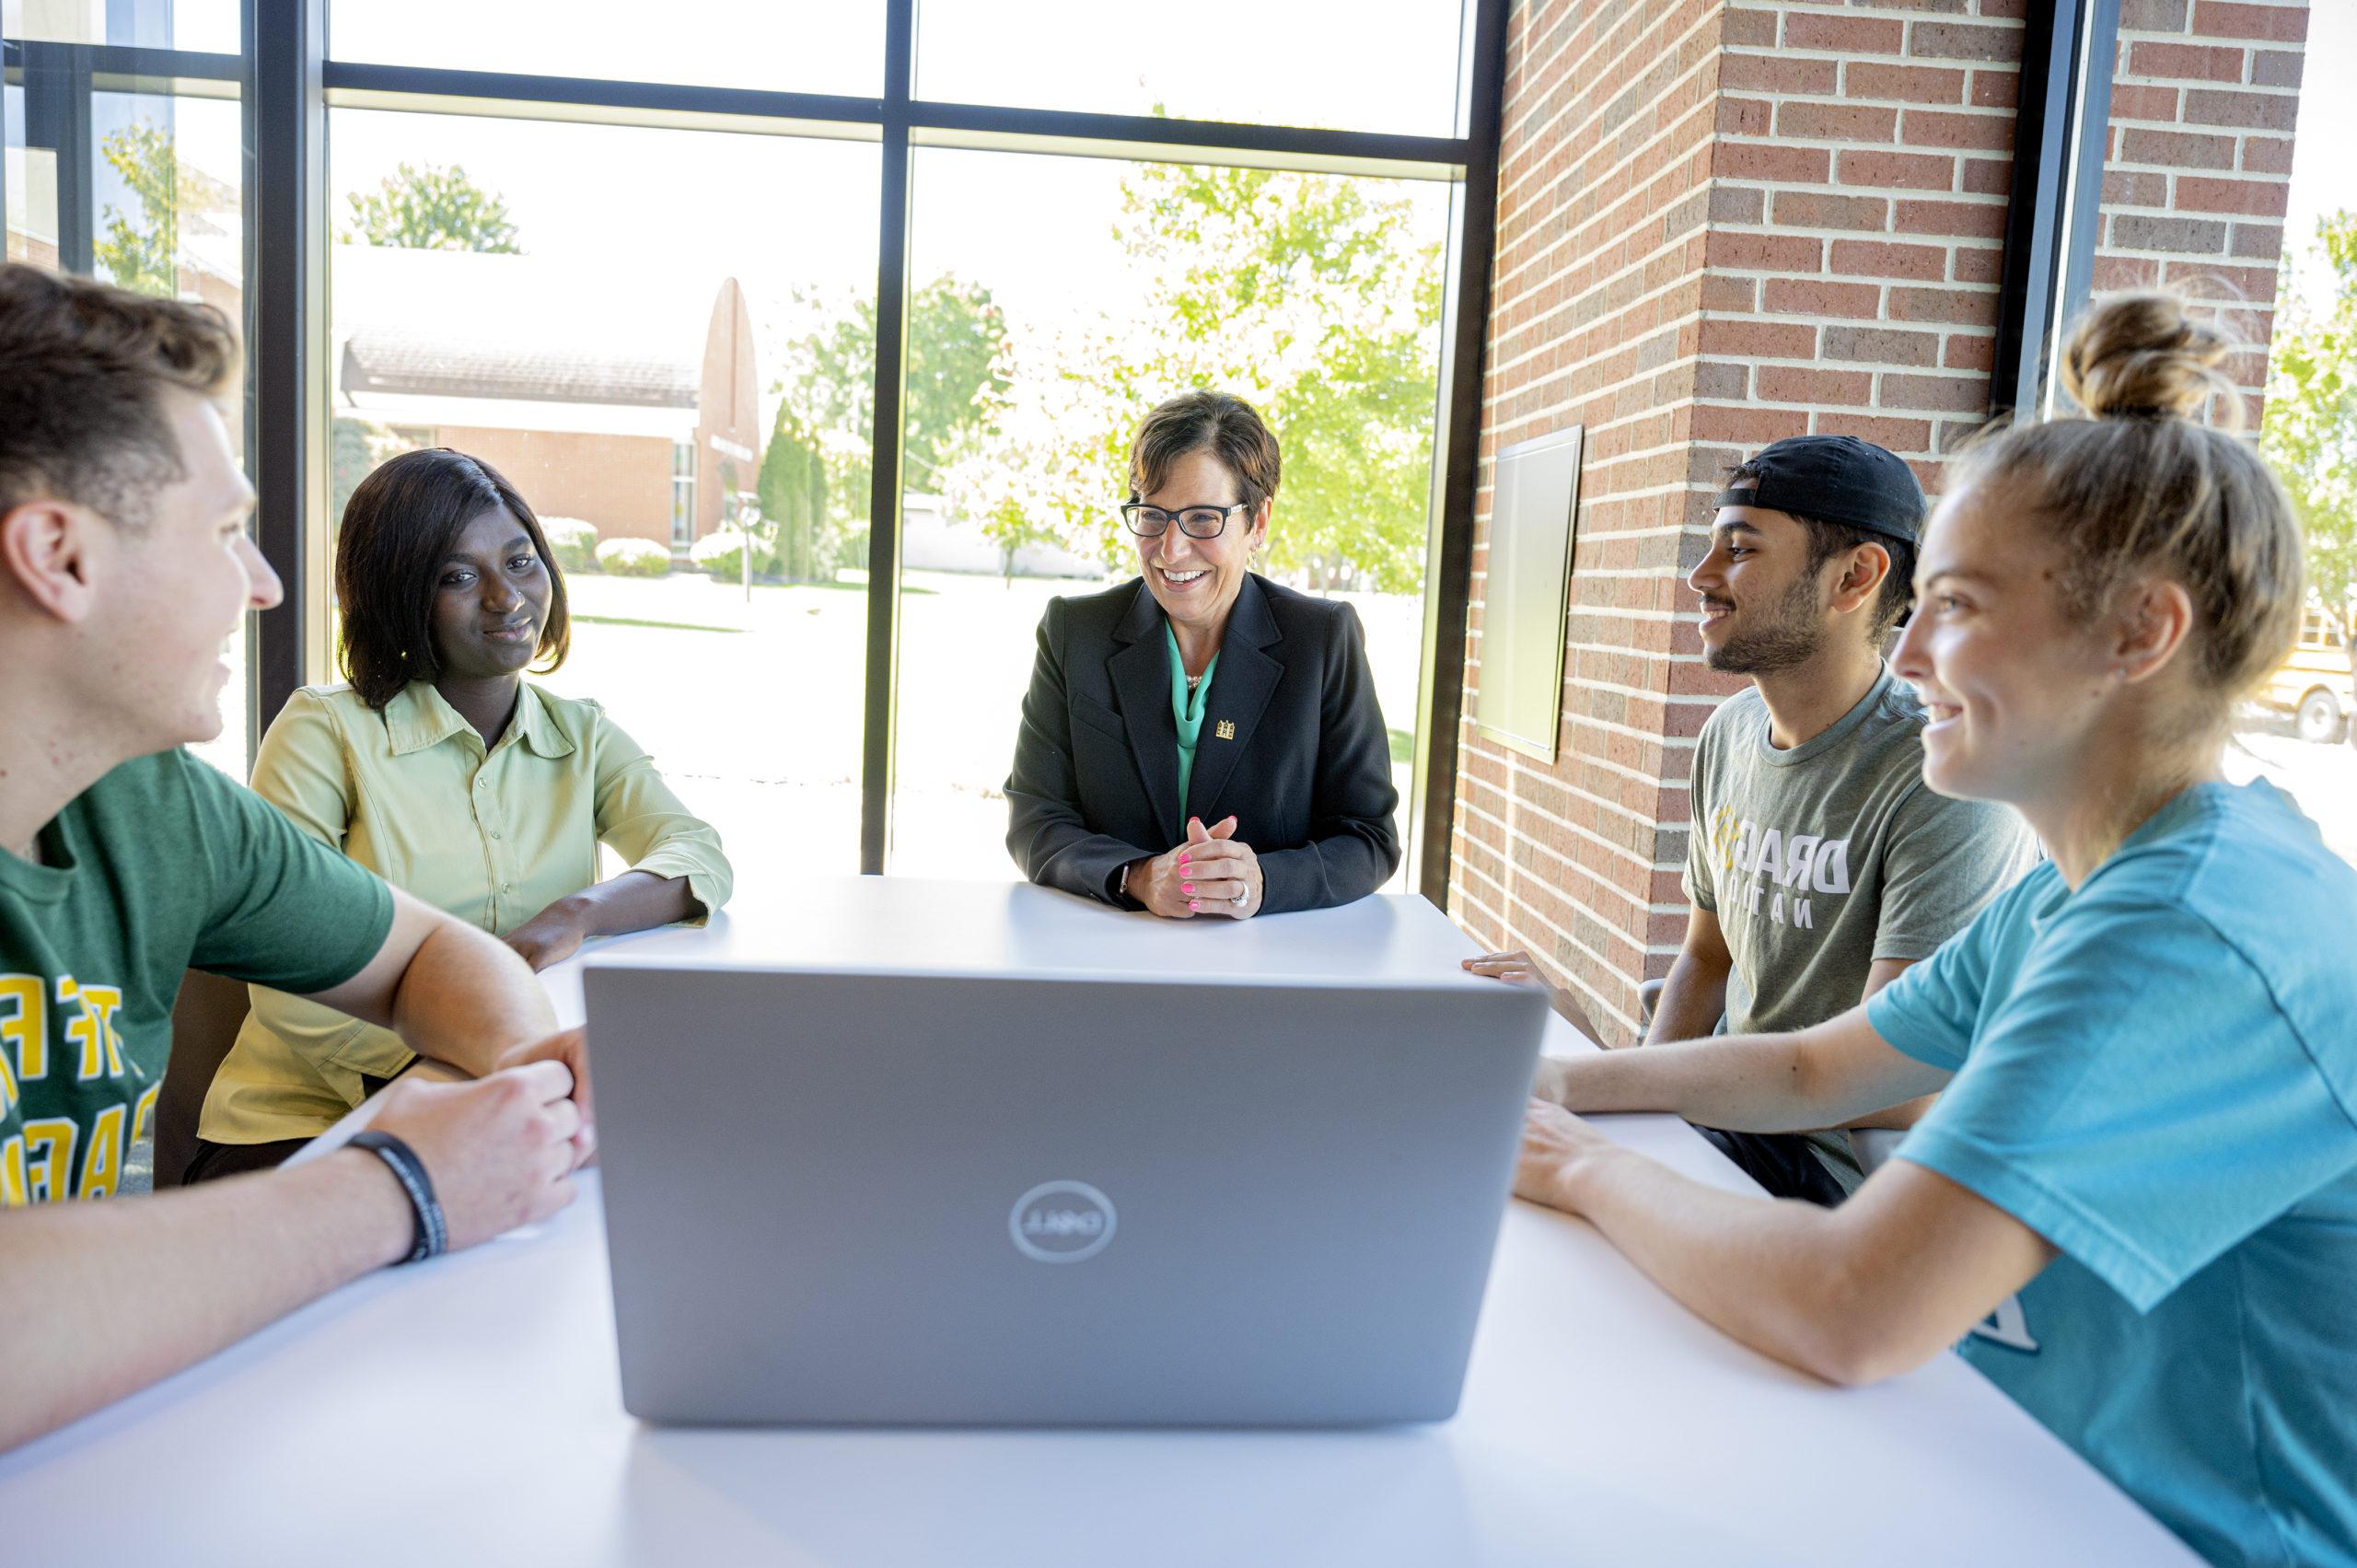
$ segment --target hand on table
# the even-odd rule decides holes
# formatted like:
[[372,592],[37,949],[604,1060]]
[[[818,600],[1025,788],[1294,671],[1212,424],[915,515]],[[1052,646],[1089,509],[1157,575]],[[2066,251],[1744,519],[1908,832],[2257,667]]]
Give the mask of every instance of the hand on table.
[[453,1085],[402,1080],[387,1088],[373,1126],[401,1138],[424,1165],[447,1221],[451,1250],[471,1246],[517,1226],[547,1218],[573,1201],[577,1139],[587,1131],[573,1096],[575,1081],[563,1061],[550,1059],[495,1073],[484,1078]]
[[[1232,815],[1208,829],[1197,818],[1189,820],[1187,841],[1166,854],[1139,864],[1129,876],[1127,891],[1150,912],[1164,918],[1185,919],[1200,914],[1243,920],[1259,912],[1263,899],[1263,880],[1257,854],[1249,845],[1233,838],[1238,820]],[[1245,894],[1242,903],[1235,901],[1239,889]]]
[[1550,984],[1526,950],[1513,949],[1463,959],[1461,967],[1471,972],[1512,983],[1536,986],[1548,992],[1554,1010],[1591,1041],[1600,1044],[1602,1039],[1569,991]]
[[1575,1214],[1582,1213],[1573,1195],[1573,1178],[1581,1163],[1613,1145],[1581,1119],[1557,1104],[1533,1098],[1527,1108],[1514,1190],[1518,1197]]

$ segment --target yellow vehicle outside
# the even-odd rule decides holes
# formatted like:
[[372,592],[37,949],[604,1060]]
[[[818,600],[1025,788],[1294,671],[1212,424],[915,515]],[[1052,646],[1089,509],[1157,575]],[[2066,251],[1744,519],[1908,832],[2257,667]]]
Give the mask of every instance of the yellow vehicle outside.
[[2314,606],[2304,613],[2300,636],[2290,657],[2269,679],[2256,698],[2265,707],[2292,715],[2300,738],[2316,742],[2331,742],[2349,735],[2351,716],[2357,712],[2357,688],[2352,688],[2351,644],[2353,629],[2349,616]]

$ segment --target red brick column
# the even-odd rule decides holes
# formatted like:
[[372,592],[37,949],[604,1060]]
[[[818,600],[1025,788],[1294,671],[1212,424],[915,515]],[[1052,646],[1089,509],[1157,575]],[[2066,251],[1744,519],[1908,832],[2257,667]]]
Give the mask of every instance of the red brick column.
[[2099,290],[2159,285],[2216,305],[2218,320],[2252,348],[2232,364],[2237,382],[2248,393],[2252,427],[2258,416],[2282,252],[2307,13],[2305,4],[2235,4],[2225,0],[2125,0],[2116,70],[2095,285]]

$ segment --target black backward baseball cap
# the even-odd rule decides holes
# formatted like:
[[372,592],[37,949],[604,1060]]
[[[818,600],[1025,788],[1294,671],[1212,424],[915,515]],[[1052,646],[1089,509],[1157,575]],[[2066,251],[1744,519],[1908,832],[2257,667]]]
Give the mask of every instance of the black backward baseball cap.
[[1765,447],[1745,466],[1758,471],[1757,488],[1725,488],[1715,498],[1714,506],[1752,506],[1845,524],[1914,544],[1918,541],[1926,512],[1925,498],[1912,471],[1900,458],[1875,445],[1847,435],[1810,435],[1784,438]]

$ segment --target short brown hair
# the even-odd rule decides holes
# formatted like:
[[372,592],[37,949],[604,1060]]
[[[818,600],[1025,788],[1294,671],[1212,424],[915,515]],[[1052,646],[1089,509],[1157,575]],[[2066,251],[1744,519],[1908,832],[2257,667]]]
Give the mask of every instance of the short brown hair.
[[234,377],[238,359],[236,337],[225,314],[211,306],[147,296],[94,282],[15,263],[0,266],[0,515],[38,497],[63,499],[88,506],[126,529],[146,526],[156,493],[186,476],[185,462],[157,395],[168,385],[208,398],[221,395]]
[[412,679],[434,680],[441,672],[430,629],[432,608],[442,564],[469,524],[487,511],[504,508],[524,528],[551,575],[551,604],[537,648],[537,673],[558,668],[569,653],[569,609],[563,580],[534,511],[517,490],[489,463],[453,449],[437,447],[402,453],[384,462],[361,481],[347,503],[337,540],[334,575],[343,628],[342,667],[346,677],[367,705],[379,711]]
[[2084,622],[2103,610],[2115,592],[2142,572],[2158,572],[2185,588],[2197,614],[2189,651],[2200,687],[2210,699],[2198,727],[2213,734],[2226,725],[2234,703],[2281,663],[2296,639],[2303,599],[2303,541],[2287,495],[2249,443],[2192,418],[2216,395],[2232,430],[2242,424],[2242,396],[2217,367],[2234,346],[2222,333],[2189,316],[2184,301],[2160,291],[2115,294],[2096,304],[2073,332],[2057,366],[2060,383],[2087,415],[2008,428],[1968,451],[1954,482],[1983,484],[2058,540],[2065,561],[2058,582],[2067,613]]
[[1240,500],[1254,510],[1277,493],[1281,473],[1280,445],[1252,406],[1230,393],[1199,389],[1169,399],[1154,409],[1141,424],[1132,441],[1129,459],[1131,500],[1140,499],[1161,487],[1177,459],[1199,450],[1209,450],[1237,476],[1243,492]]

